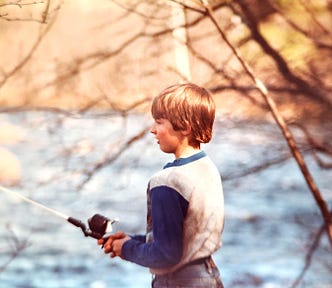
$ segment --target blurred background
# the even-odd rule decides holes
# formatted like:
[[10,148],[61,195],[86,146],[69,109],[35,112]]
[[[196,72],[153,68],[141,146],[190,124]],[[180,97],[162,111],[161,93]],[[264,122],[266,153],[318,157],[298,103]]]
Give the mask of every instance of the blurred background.
[[[141,234],[145,229],[146,206],[145,191],[150,176],[172,160],[172,156],[161,153],[149,131],[152,121],[149,111],[151,99],[167,86],[177,83],[191,81],[210,90],[218,107],[213,141],[203,147],[219,168],[224,187],[226,220],[222,247],[214,257],[220,269],[225,287],[332,287],[332,243],[324,223],[331,221],[332,137],[332,56],[332,2],[328,0],[229,0],[219,1],[181,0],[94,0],[49,0],[35,1],[16,0],[0,2],[0,184],[47,206],[84,221],[96,213],[121,220],[113,228]],[[81,231],[63,220],[17,199],[12,195],[0,191],[0,287],[66,288],[87,287],[150,287],[151,277],[147,269],[105,256],[92,238],[85,238]],[[240,61],[239,57],[264,84],[293,137],[302,155],[329,215],[328,219],[322,217],[322,204],[316,202],[269,107]]]

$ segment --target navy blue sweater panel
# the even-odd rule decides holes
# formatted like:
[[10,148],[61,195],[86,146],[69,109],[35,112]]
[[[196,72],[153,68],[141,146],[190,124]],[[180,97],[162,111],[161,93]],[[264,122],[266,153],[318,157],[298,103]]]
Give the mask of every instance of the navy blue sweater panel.
[[183,225],[189,203],[175,190],[166,186],[159,186],[151,189],[151,201],[153,225],[153,233],[154,241],[150,243],[145,243],[145,236],[141,235],[136,235],[130,240],[124,243],[122,250],[122,254],[124,259],[149,268],[165,268],[170,267],[176,264],[180,261],[182,254],[182,247]]

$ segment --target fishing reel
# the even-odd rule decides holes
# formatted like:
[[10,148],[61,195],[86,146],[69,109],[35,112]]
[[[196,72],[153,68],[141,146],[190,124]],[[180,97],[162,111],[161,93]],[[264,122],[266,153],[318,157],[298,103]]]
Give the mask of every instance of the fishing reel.
[[110,220],[110,219],[104,216],[99,214],[95,214],[95,215],[88,219],[88,224],[89,228],[81,221],[75,218],[71,217],[70,217],[66,220],[77,227],[81,228],[82,231],[86,237],[92,237],[96,239],[99,239],[104,238],[105,234],[113,232],[112,231],[112,224],[119,221],[118,218],[113,219],[115,220]]

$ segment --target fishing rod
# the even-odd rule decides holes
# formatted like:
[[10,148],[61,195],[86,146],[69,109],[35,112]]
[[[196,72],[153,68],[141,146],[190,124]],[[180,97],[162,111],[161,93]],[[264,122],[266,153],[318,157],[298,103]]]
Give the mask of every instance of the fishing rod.
[[88,219],[88,224],[89,228],[80,220],[73,217],[68,216],[54,209],[48,207],[42,204],[24,196],[19,193],[4,187],[0,186],[1,191],[16,197],[22,200],[27,203],[44,210],[60,218],[64,219],[68,222],[77,227],[81,229],[85,237],[92,237],[96,239],[100,239],[104,237],[105,234],[112,232],[112,224],[119,221],[118,217],[112,220],[102,215],[98,214],[93,215],[92,217]]

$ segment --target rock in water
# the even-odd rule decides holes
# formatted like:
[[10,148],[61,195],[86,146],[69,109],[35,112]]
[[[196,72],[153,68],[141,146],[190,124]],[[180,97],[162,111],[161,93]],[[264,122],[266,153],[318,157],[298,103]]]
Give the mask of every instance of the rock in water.
[[15,155],[7,149],[0,147],[0,182],[2,185],[11,186],[17,185],[20,183],[21,177],[21,166],[19,161]]

